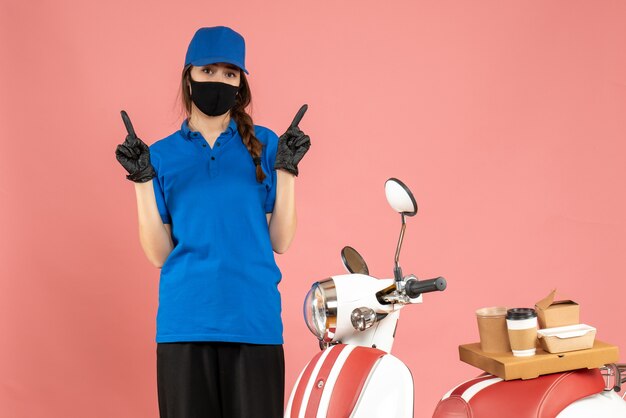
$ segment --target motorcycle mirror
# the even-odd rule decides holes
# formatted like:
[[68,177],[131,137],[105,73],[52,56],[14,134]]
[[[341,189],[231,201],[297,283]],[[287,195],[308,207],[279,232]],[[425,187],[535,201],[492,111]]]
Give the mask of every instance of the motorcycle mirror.
[[396,212],[409,216],[414,216],[417,212],[418,208],[414,197],[409,188],[401,181],[395,178],[390,178],[385,183],[385,192],[388,203]]
[[369,271],[366,263],[361,255],[353,248],[349,246],[345,246],[341,251],[341,255],[342,261],[346,269],[351,273],[358,273],[362,274],[369,275]]

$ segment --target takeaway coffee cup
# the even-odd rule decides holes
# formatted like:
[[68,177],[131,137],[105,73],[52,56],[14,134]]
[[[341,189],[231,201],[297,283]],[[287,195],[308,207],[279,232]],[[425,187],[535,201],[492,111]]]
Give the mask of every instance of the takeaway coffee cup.
[[505,353],[511,351],[507,329],[506,319],[507,311],[507,307],[487,307],[476,310],[476,314],[480,339],[481,351],[488,353]]
[[537,315],[535,310],[531,308],[514,308],[507,311],[506,319],[510,344],[514,356],[525,357],[535,355],[537,334]]

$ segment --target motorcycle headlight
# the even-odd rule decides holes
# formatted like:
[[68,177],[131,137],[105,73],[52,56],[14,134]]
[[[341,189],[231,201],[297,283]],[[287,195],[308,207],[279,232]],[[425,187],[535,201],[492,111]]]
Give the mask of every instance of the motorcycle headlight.
[[306,296],[303,307],[304,318],[308,328],[319,340],[326,342],[331,342],[336,332],[337,314],[337,301],[335,284],[332,278],[324,281],[314,283]]

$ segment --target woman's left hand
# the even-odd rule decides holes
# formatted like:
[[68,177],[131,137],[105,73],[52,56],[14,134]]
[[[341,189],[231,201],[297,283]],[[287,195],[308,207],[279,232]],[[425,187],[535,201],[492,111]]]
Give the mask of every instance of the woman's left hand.
[[284,134],[279,137],[278,148],[274,169],[282,169],[296,176],[298,175],[298,164],[310,147],[310,137],[302,132],[298,125],[308,107],[305,103],[300,109],[294,118],[291,124]]

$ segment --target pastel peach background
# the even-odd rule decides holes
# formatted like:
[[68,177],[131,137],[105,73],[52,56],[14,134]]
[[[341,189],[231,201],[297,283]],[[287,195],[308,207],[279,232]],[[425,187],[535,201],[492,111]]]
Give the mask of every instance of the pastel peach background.
[[415,418],[430,417],[439,397],[455,384],[480,372],[458,360],[457,345],[478,340],[473,310],[488,305],[529,306],[553,289],[581,304],[581,320],[598,328],[598,338],[619,345],[626,361],[624,314],[626,233],[626,47],[626,3],[618,1],[360,1],[258,2],[34,1],[3,0],[0,7],[2,93],[0,97],[0,180],[2,231],[0,254],[0,417],[157,417],[155,321],[159,271],[148,263],[139,244],[135,193],[113,153],[125,134],[119,111],[125,108],[144,142],[151,143],[177,130],[181,121],[175,101],[185,50],[197,27],[227,24],[246,36],[255,123],[283,132],[302,102],[310,106],[300,126],[312,137],[312,147],[301,165],[297,184],[298,233],[288,253],[277,257],[283,278],[287,394],[304,364],[319,349],[302,321],[301,302],[312,281],[343,272],[338,251],[350,243],[362,252],[375,276],[390,277],[400,218],[387,205],[382,186],[387,177],[398,177],[413,189],[421,212],[409,221],[401,262],[404,272],[428,278],[443,274],[450,284],[444,293],[425,296],[425,303],[403,311],[393,352],[411,368],[416,384]]

